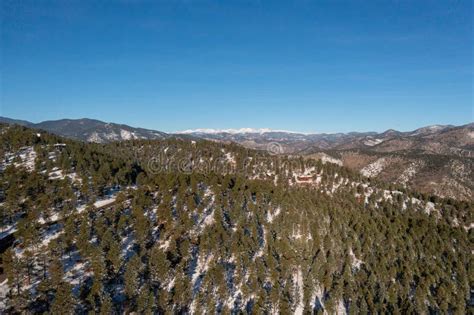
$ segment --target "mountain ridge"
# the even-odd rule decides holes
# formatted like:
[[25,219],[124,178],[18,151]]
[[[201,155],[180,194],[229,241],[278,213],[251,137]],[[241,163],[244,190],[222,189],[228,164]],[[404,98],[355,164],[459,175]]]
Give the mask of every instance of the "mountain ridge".
[[113,141],[117,141],[139,139],[162,139],[170,136],[163,132],[149,129],[133,127],[128,125],[109,122],[104,122],[100,120],[87,118],[72,119],[49,120],[36,123],[32,123],[27,121],[17,120],[5,117],[0,117],[0,122],[11,124],[15,124],[40,129],[62,136],[77,140],[89,142],[105,143]]
[[47,120],[36,123],[25,120],[11,118],[0,115],[0,123],[15,124],[37,128],[42,127],[50,128],[51,125],[66,123],[75,123],[82,124],[85,122],[92,123],[95,125],[113,125],[142,130],[157,132],[170,135],[189,134],[237,134],[289,134],[313,137],[316,136],[328,136],[349,135],[353,136],[362,135],[380,135],[393,134],[406,135],[410,134],[414,135],[431,133],[443,130],[449,128],[467,126],[473,125],[474,123],[470,123],[458,126],[449,124],[449,125],[434,124],[421,127],[413,130],[405,131],[401,131],[390,128],[382,132],[370,131],[331,132],[304,132],[291,130],[264,128],[254,128],[248,127],[223,129],[205,128],[188,129],[171,132],[164,132],[158,130],[131,126],[126,124],[111,122],[107,122],[92,118],[85,117],[75,119],[69,118],[65,118],[54,120]]
[[35,124],[26,121],[0,117],[0,122],[25,126],[44,130],[60,136],[87,142],[107,143],[116,141],[135,140],[150,140],[176,138],[196,140],[201,139],[227,143],[236,143],[247,148],[268,151],[272,153],[297,155],[306,158],[317,158],[345,166],[366,176],[382,180],[389,183],[398,183],[425,193],[431,193],[443,197],[471,200],[474,195],[474,162],[474,124],[470,123],[462,126],[444,125],[434,125],[418,128],[412,131],[404,132],[389,129],[382,133],[370,132],[359,132],[324,134],[306,134],[264,129],[227,129],[223,132],[213,129],[201,129],[197,132],[189,130],[184,133],[168,133],[147,129],[131,127],[123,124],[109,123],[93,119],[67,119],[46,121]]

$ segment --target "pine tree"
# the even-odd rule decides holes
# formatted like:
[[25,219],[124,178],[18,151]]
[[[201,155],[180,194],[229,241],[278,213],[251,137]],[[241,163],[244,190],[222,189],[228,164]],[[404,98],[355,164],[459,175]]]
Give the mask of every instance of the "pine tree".
[[16,295],[20,295],[21,291],[22,277],[21,270],[22,269],[18,268],[20,264],[19,260],[16,256],[12,248],[8,248],[5,252],[2,257],[4,271],[8,280],[9,285],[11,288],[16,290]]
[[100,311],[100,315],[108,315],[113,314],[113,307],[112,300],[109,295],[108,293],[104,293],[102,297]]
[[82,255],[87,256],[89,251],[89,235],[90,229],[89,222],[87,214],[87,211],[86,214],[81,217],[80,224],[79,233],[76,238],[77,245],[79,250],[81,251]]
[[110,244],[110,248],[107,254],[107,259],[110,263],[110,265],[112,272],[117,273],[118,273],[122,264],[121,251],[120,244],[114,238]]
[[126,265],[124,276],[125,288],[125,292],[129,299],[133,299],[138,291],[139,284],[139,280],[138,275],[139,277],[140,267],[141,263],[138,255],[134,255]]
[[167,260],[165,252],[164,252],[157,243],[152,247],[149,259],[149,263],[150,273],[152,281],[162,284],[166,280],[168,273],[170,265],[169,261]]
[[74,314],[74,300],[72,294],[72,288],[70,284],[64,281],[59,284],[59,285],[56,291],[54,299],[51,308],[51,314]]
[[58,289],[58,288],[63,281],[63,275],[64,273],[62,264],[60,260],[57,256],[53,256],[52,260],[49,267],[49,278],[51,279],[51,283],[53,288]]

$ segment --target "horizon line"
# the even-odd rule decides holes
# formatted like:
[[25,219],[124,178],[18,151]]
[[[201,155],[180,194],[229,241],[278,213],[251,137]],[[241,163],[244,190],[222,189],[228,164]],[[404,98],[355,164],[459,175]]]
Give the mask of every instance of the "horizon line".
[[204,133],[210,134],[227,133],[233,134],[244,133],[259,133],[261,134],[273,132],[278,132],[294,134],[309,135],[332,134],[366,133],[375,133],[379,134],[394,130],[400,132],[412,132],[423,128],[440,126],[443,127],[457,127],[469,125],[474,123],[474,120],[463,124],[446,124],[438,123],[423,125],[414,129],[406,130],[400,130],[393,128],[389,128],[382,131],[369,130],[365,131],[360,131],[354,130],[345,132],[339,131],[328,131],[322,132],[313,131],[307,132],[282,129],[262,128],[243,127],[241,128],[193,128],[187,129],[166,131],[161,129],[140,126],[133,126],[126,123],[109,121],[105,121],[98,118],[83,117],[79,118],[70,118],[48,119],[35,122],[21,118],[13,118],[0,115],[0,118],[22,121],[33,124],[37,124],[50,121],[69,120],[81,120],[86,119],[99,121],[105,123],[110,123],[120,125],[125,125],[129,127],[145,129],[162,132],[169,134],[181,134]]

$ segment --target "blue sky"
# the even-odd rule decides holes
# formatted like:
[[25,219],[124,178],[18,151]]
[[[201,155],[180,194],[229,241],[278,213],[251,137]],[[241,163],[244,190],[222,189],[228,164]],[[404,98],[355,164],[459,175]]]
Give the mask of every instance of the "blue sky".
[[464,124],[473,121],[473,34],[472,1],[141,1],[29,1],[3,0],[2,10],[0,115],[37,122],[50,119],[87,117],[166,131],[200,128],[267,128],[314,132],[381,131],[391,128],[407,130],[430,124]]

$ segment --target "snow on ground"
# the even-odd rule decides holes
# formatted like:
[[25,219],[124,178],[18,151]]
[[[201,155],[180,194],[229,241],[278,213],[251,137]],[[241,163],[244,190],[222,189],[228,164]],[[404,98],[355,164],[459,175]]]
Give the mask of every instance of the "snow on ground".
[[[27,170],[32,171],[35,169],[36,152],[32,146],[22,147],[18,152],[14,153],[9,152],[5,154],[5,162],[2,166],[7,166],[12,164],[16,167],[25,167]],[[15,161],[18,157],[19,161]]]
[[46,218],[43,217],[43,216],[38,219],[38,223],[40,224],[44,224],[48,222],[54,222],[58,221],[60,217],[60,213],[58,212],[54,212],[53,214]]
[[70,283],[73,287],[72,291],[75,296],[78,297],[80,293],[80,289],[85,280],[93,274],[93,272],[89,271],[89,262],[83,260],[78,250],[70,253],[66,254],[62,257],[62,262],[64,270],[64,274],[63,278],[66,282]]
[[54,170],[48,174],[50,180],[51,178],[51,180],[58,179],[63,179],[64,177],[64,176],[62,172],[63,171],[56,168],[55,169],[57,170]]
[[90,142],[94,142],[98,143],[102,142],[102,140],[98,133],[97,132],[93,132],[88,138],[87,141]]
[[1,284],[0,282],[0,310],[4,310],[6,307],[6,303],[7,295],[9,291],[9,288],[7,283],[9,279],[5,279]]
[[212,212],[203,219],[202,224],[204,226],[212,225],[214,222],[214,210],[212,210]]
[[422,165],[421,164],[420,162],[413,162],[407,167],[399,177],[397,180],[399,182],[403,184],[405,184],[411,180],[416,173],[418,168]]
[[45,247],[47,247],[51,241],[59,237],[63,232],[60,226],[60,225],[57,224],[46,230],[44,235],[42,239],[41,245]]
[[298,267],[298,269],[293,275],[293,282],[294,280],[296,286],[295,288],[296,294],[297,292],[298,299],[296,307],[294,314],[297,315],[302,315],[304,310],[304,297],[303,276],[301,268],[302,267]]
[[313,290],[313,294],[311,295],[310,304],[311,308],[316,311],[321,310],[324,308],[323,299],[323,291],[319,285],[316,285]]
[[29,147],[27,151],[23,154],[21,156],[23,163],[23,164],[27,169],[31,171],[34,170],[35,166],[36,153],[33,147]]
[[161,243],[159,246],[159,248],[164,250],[165,251],[167,250],[170,245],[170,240],[167,240],[163,242],[162,240]]
[[254,259],[259,257],[263,257],[265,248],[266,246],[267,239],[265,238],[267,237],[266,234],[267,233],[265,227],[262,227],[262,231],[263,237],[262,235],[263,241],[263,242],[260,247],[258,251],[256,253],[254,257]]
[[116,201],[116,197],[110,197],[110,198],[97,201],[94,204],[95,207],[98,208],[106,206]]
[[233,165],[237,164],[236,163],[236,160],[234,154],[230,152],[229,152],[225,154],[225,157],[226,161],[227,161]]
[[134,244],[134,239],[133,234],[130,233],[124,237],[122,237],[122,249],[121,254],[125,261],[129,261],[128,260],[132,255],[133,257],[134,252],[133,248]]
[[474,223],[470,223],[470,225],[463,226],[465,227],[463,228],[467,231],[469,231],[469,230],[474,228]]
[[267,220],[269,223],[273,222],[274,219],[279,215],[281,211],[281,207],[277,207],[274,211],[273,213],[269,211],[267,213]]
[[203,128],[191,129],[174,132],[180,134],[218,134],[222,133],[237,134],[253,133],[257,134],[261,134],[274,132],[278,132],[296,134],[303,134],[305,133],[283,130],[277,130],[266,128],[251,128],[229,129],[222,129]]
[[321,175],[317,175],[315,182],[318,186],[320,184],[322,180],[322,176]]
[[432,202],[427,202],[425,206],[424,211],[426,214],[430,214],[431,212],[435,210],[435,204]]
[[192,284],[194,288],[194,286],[199,277],[207,271],[209,267],[209,265],[213,258],[213,255],[211,254],[206,257],[200,256],[197,263],[196,269],[192,276]]
[[351,247],[349,254],[351,258],[352,263],[352,267],[358,269],[360,268],[361,264],[363,264],[363,261],[357,258],[353,252],[352,248]]
[[343,164],[342,160],[338,159],[335,158],[328,155],[324,153],[322,155],[321,153],[321,158],[320,158],[324,165],[326,163],[331,163],[336,164],[342,166]]
[[118,134],[112,131],[113,132],[105,133],[103,135],[104,137],[109,140],[118,140]]
[[49,243],[53,240],[57,238],[62,234],[64,233],[60,224],[55,224],[47,228],[42,234],[40,238],[41,239],[40,246],[37,246],[37,244],[31,246],[27,248],[13,247],[16,256],[21,257],[24,253],[27,250],[31,252],[35,252],[39,250],[41,250],[48,247]]
[[[342,184],[343,186],[344,180],[343,178],[340,178],[339,181],[335,182],[332,187],[331,190],[332,193],[334,193]],[[336,176],[335,176],[336,179],[338,177]],[[337,175],[337,173],[335,174]]]
[[213,208],[215,197],[211,189],[207,188],[204,194],[204,198],[209,198],[211,199],[208,204],[208,206],[203,212],[203,218],[200,219],[199,224],[197,227],[198,229],[206,226],[211,225],[214,223],[214,212],[215,212]]
[[134,138],[133,134],[129,131],[122,129],[120,131],[120,135],[123,140],[129,140]]
[[240,288],[238,289],[236,289],[232,295],[228,297],[224,304],[229,308],[227,309],[231,309],[231,310],[235,308],[236,303],[237,301],[237,303],[242,301],[242,298],[243,294]]
[[7,225],[0,227],[0,240],[9,235],[17,231],[16,222],[15,224]]
[[379,158],[374,162],[364,167],[360,172],[361,174],[367,177],[372,177],[376,176],[382,171],[385,166],[386,162],[386,159],[384,158]]
[[168,290],[166,291],[171,291],[173,289],[175,281],[175,278],[174,278],[170,281],[169,282],[166,288]]
[[384,190],[383,193],[383,198],[384,200],[388,200],[392,201],[392,192],[388,190]]
[[293,228],[291,237],[296,240],[301,238],[303,236],[301,232],[299,225],[296,231],[295,230],[294,226]]
[[344,304],[342,299],[340,299],[336,307],[336,312],[334,312],[338,315],[343,315],[347,314],[347,310]]
[[385,140],[381,139],[366,139],[368,140],[364,141],[364,144],[368,146],[374,146],[383,142]]
[[[94,207],[97,208],[101,208],[109,205],[115,202],[116,198],[116,196],[112,196],[112,197],[96,201],[94,204]],[[84,204],[77,208],[77,212],[80,213],[81,213],[88,207]]]

